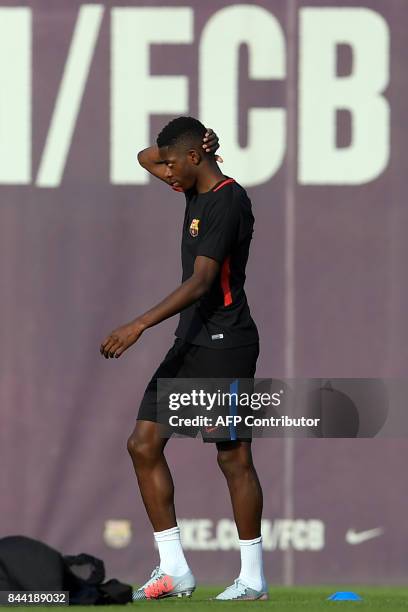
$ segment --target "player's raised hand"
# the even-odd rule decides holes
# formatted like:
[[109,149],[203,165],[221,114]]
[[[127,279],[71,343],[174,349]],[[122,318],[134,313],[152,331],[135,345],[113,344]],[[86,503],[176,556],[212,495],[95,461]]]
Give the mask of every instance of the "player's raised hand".
[[[219,139],[216,133],[212,129],[208,128],[203,139],[203,147],[206,152],[215,154],[220,145],[219,144]],[[215,158],[217,161],[222,163],[223,161],[222,157],[218,155],[215,155]]]
[[100,353],[106,358],[118,358],[126,350],[137,341],[143,332],[143,328],[132,323],[121,326],[109,334],[102,343],[100,347]]

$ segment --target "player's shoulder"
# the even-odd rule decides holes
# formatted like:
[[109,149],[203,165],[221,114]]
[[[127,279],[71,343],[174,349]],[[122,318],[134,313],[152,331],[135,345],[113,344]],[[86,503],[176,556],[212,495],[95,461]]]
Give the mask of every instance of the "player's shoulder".
[[236,180],[232,179],[227,183],[218,191],[213,194],[215,196],[219,196],[214,198],[215,205],[223,207],[228,207],[235,211],[236,214],[251,215],[252,213],[252,203],[244,187]]
[[234,195],[239,199],[247,201],[251,201],[246,190],[239,182],[235,181],[231,185],[233,192]]
[[227,177],[217,185],[212,191],[212,199],[215,203],[217,201],[228,200],[232,200],[236,201],[245,200],[249,200],[248,195],[246,191],[242,185],[235,179],[231,177]]
[[246,191],[236,180],[232,179],[224,184],[220,183],[220,188],[215,187],[206,202],[206,214],[214,218],[224,218],[227,214],[231,219],[234,218],[244,220],[248,218],[252,218],[251,203],[247,195]]

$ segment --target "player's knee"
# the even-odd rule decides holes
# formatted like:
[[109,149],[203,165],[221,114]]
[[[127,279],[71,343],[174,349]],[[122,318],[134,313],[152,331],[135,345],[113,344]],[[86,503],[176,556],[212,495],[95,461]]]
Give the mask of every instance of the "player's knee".
[[243,452],[240,448],[239,450],[219,450],[217,456],[217,461],[220,468],[226,477],[232,477],[241,475],[244,472],[249,470],[253,467],[251,455],[247,452]]
[[132,435],[128,437],[127,444],[127,450],[129,454],[133,457],[138,451],[138,447],[139,445],[136,436]]
[[127,449],[132,458],[135,467],[143,467],[152,463],[156,461],[159,453],[157,448],[152,444],[148,441],[142,440],[135,435],[131,435],[128,439],[127,444]]

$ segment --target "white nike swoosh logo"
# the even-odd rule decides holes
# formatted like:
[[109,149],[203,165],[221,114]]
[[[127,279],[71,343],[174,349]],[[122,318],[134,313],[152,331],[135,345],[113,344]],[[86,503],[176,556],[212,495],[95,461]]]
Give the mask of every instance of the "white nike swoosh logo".
[[381,536],[384,532],[384,528],[377,528],[373,529],[360,532],[356,532],[355,530],[351,529],[348,530],[345,537],[347,543],[351,545],[357,545],[362,543],[368,540]]

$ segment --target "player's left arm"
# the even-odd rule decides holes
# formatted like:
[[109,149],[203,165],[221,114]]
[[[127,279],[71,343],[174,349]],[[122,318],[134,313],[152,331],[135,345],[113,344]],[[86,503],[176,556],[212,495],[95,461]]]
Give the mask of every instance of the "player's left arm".
[[210,288],[219,272],[220,266],[219,262],[209,257],[203,256],[196,256],[193,275],[183,283],[174,291],[158,304],[151,309],[129,323],[114,330],[105,338],[100,347],[101,354],[107,358],[119,357],[123,352],[137,341],[145,330],[154,326],[180,312],[201,298]]

